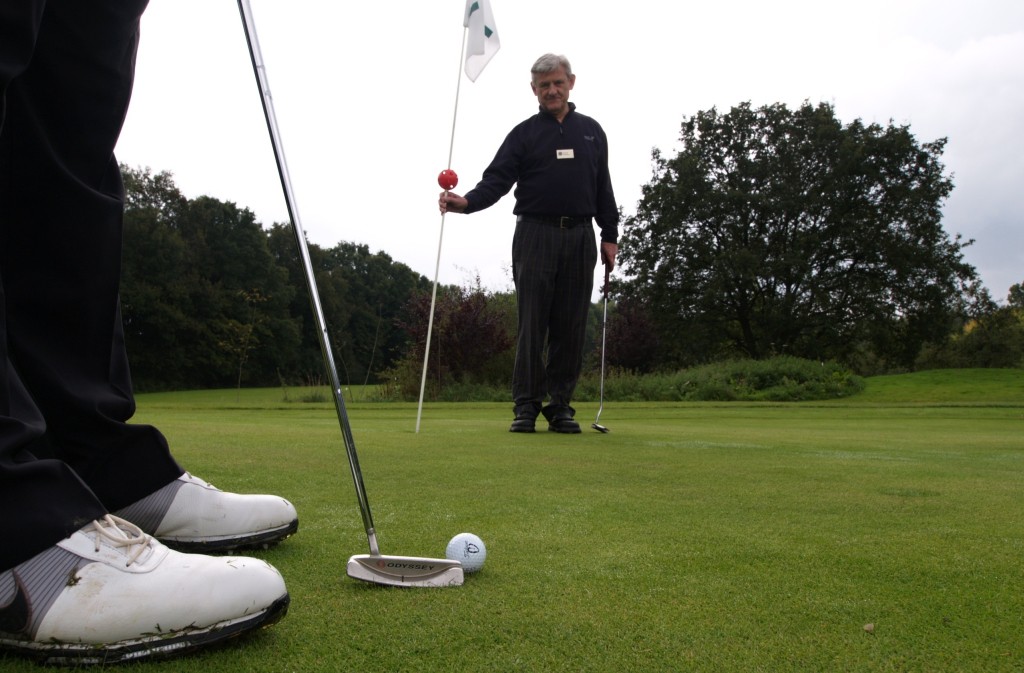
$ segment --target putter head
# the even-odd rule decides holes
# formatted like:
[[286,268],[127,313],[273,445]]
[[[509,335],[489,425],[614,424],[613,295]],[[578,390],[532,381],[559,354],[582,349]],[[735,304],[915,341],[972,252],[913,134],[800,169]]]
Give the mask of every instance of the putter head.
[[352,578],[378,584],[409,587],[440,587],[461,586],[464,581],[464,573],[460,562],[455,560],[418,557],[361,554],[350,557],[347,566],[347,574]]
[[591,427],[596,430],[602,433],[610,433],[610,429],[596,422],[591,425]]

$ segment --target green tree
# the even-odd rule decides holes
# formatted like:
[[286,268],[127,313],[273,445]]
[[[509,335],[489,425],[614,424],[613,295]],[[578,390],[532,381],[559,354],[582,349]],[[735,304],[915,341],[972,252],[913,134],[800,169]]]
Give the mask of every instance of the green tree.
[[344,339],[342,351],[345,355],[354,383],[363,383],[376,380],[377,373],[388,368],[401,357],[408,345],[408,335],[395,323],[403,317],[409,297],[430,287],[429,280],[403,264],[396,262],[384,252],[371,253],[367,245],[342,242],[325,252],[335,274],[343,278],[348,321],[342,327]]
[[892,366],[909,366],[925,342],[941,339],[955,327],[978,280],[975,269],[963,261],[963,249],[972,242],[950,237],[941,228],[941,206],[954,186],[940,161],[945,139],[919,144],[907,126],[839,122],[831,105],[805,103],[793,111],[780,103],[755,109],[745,102],[722,115],[714,109],[699,112],[681,124],[681,150],[672,159],[653,151],[654,177],[644,188],[637,214],[625,221],[621,258],[629,279],[624,292],[644,304],[657,327],[662,357],[672,364],[687,365],[728,356],[765,357],[781,353],[810,358],[850,359],[858,349],[867,348]]
[[976,319],[967,322],[962,331],[952,335],[946,342],[923,348],[916,364],[918,369],[949,368],[1024,368],[1024,310],[1011,307],[1000,307]]
[[125,208],[130,213],[150,212],[163,222],[167,223],[176,221],[187,207],[187,200],[175,186],[171,172],[163,171],[154,175],[151,168],[132,168],[122,164],[120,167],[125,188]]
[[[402,357],[407,346],[407,335],[396,323],[403,317],[407,302],[412,295],[429,287],[429,280],[382,252],[372,253],[366,245],[343,242],[327,250],[307,242],[332,350],[343,382],[352,384],[377,383],[379,372],[390,368]],[[270,248],[277,262],[286,268],[292,285],[301,289],[293,299],[290,310],[301,326],[303,343],[301,373],[318,377],[323,371],[320,347],[305,276],[290,225],[278,224],[270,229]]]
[[1024,309],[1024,283],[1019,283],[1011,286],[1008,293],[1007,300],[1010,307],[1018,309]]
[[[276,385],[278,369],[291,369],[298,340],[298,328],[288,311],[294,291],[287,283],[287,275],[270,254],[266,235],[249,210],[205,196],[189,201],[177,191],[170,174],[122,167],[126,187],[125,238],[121,293],[126,339],[136,385],[143,390],[191,387],[225,387],[237,384],[240,370],[238,346],[240,328],[247,332],[244,365],[249,385]],[[247,297],[260,296],[259,319],[255,321],[251,303]]]
[[204,196],[191,201],[178,226],[189,250],[189,262],[197,281],[192,287],[191,308],[195,331],[188,347],[192,350],[190,378],[204,387],[226,387],[236,384],[238,352],[223,345],[236,341],[236,326],[252,323],[252,307],[248,297],[260,296],[260,320],[253,325],[249,341],[254,344],[247,358],[248,385],[272,385],[278,382],[277,371],[291,368],[293,352],[299,341],[297,329],[288,310],[295,289],[289,285],[287,272],[275,263],[269,249],[266,234],[251,210]]
[[187,386],[190,352],[182,344],[189,344],[195,330],[190,301],[196,279],[189,264],[189,252],[176,223],[188,206],[187,200],[174,185],[169,173],[152,174],[148,169],[132,169],[122,165],[126,194],[121,290],[122,314],[126,342],[136,386],[141,389],[167,389]]
[[961,328],[944,341],[931,344],[923,350],[917,361],[918,368],[971,368],[976,367],[999,368],[1024,368],[1024,295],[1019,284],[1009,288],[1008,302],[1007,306],[999,306],[984,293],[978,302],[982,309],[972,313]]
[[221,343],[222,348],[231,353],[237,358],[238,366],[237,390],[241,389],[245,365],[251,353],[259,344],[259,339],[255,332],[257,327],[262,321],[259,306],[266,301],[257,290],[247,291],[240,290],[239,294],[246,302],[249,307],[249,320],[243,323],[233,319],[226,319],[224,326],[226,336]]
[[[298,335],[299,343],[295,349],[292,366],[281,370],[279,375],[295,382],[308,382],[314,380],[324,381],[324,367],[319,338],[312,314],[311,301],[306,286],[306,280],[290,225],[275,223],[268,231],[268,246],[275,263],[286,271],[288,285],[295,289],[289,304],[288,311]],[[323,270],[323,264],[313,264],[319,288],[328,272]],[[311,259],[319,259],[320,248],[308,243]],[[334,328],[333,318],[328,321],[328,329]]]
[[[122,298],[126,337],[137,387],[141,390],[276,385],[282,382],[323,380],[323,360],[306,282],[290,225],[276,224],[265,230],[250,210],[206,196],[188,200],[178,191],[170,174],[122,166],[126,189],[125,240]],[[392,366],[404,354],[408,336],[396,323],[403,318],[410,295],[429,289],[429,280],[381,252],[371,253],[365,245],[342,243],[328,250],[309,244],[308,248],[333,350],[344,382],[356,384],[376,381],[377,373]]]

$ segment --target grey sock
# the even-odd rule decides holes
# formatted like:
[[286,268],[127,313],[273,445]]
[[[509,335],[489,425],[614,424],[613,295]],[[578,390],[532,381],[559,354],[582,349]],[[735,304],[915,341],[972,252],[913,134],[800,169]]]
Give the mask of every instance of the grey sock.
[[125,519],[136,525],[144,532],[151,535],[155,533],[170,507],[179,489],[183,486],[184,482],[177,479],[148,496],[114,513],[115,516]]
[[8,633],[32,641],[43,618],[65,587],[76,582],[77,571],[92,562],[57,546],[54,546],[10,570],[0,573],[0,632]]

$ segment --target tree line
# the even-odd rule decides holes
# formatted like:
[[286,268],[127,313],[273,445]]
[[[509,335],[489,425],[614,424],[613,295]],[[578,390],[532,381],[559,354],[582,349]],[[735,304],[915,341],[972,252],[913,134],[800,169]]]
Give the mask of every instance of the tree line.
[[[941,162],[945,139],[920,144],[907,126],[839,122],[829,104],[754,108],[745,102],[722,114],[713,108],[683,120],[680,133],[681,150],[671,157],[652,151],[653,174],[634,215],[623,219],[619,268],[613,278],[608,313],[606,363],[611,371],[666,372],[728,359],[760,359],[781,355],[839,362],[862,374],[951,366],[1024,367],[1024,289],[1013,285],[1004,305],[994,301],[962,254],[971,242],[943,231],[940,208],[954,187]],[[250,210],[207,196],[187,200],[176,187],[170,173],[122,167],[126,191],[122,302],[126,341],[138,390],[288,385],[323,382],[323,364],[303,272],[289,224],[261,225]],[[345,384],[385,383],[395,397],[414,398],[420,386],[432,282],[409,267],[363,245],[343,241],[330,249],[308,244],[340,377]],[[432,399],[454,384],[506,388],[515,353],[515,295],[489,291],[476,285],[438,287],[428,383]],[[589,370],[599,367],[601,305],[591,310]]]
[[[138,389],[154,390],[274,385],[324,381],[323,362],[303,273],[290,225],[276,224],[264,229],[250,210],[206,196],[189,200],[175,187],[171,174],[122,166],[126,195],[124,246],[121,295],[125,336]],[[407,348],[407,333],[398,325],[409,298],[430,288],[429,280],[381,252],[371,252],[366,246],[343,242],[329,249],[308,245],[342,383],[376,382],[376,373],[391,367]]]

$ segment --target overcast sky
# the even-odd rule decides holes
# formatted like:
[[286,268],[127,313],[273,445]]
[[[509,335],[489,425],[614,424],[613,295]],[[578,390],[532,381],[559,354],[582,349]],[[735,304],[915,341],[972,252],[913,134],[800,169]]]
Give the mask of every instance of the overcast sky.
[[[311,241],[326,248],[345,240],[367,245],[433,280],[442,221],[437,209],[437,174],[449,165],[460,175],[459,194],[474,186],[510,127],[537,111],[528,68],[545,51],[567,54],[578,78],[571,100],[601,123],[610,138],[612,176],[618,202],[628,215],[635,213],[641,186],[651,181],[651,148],[674,154],[682,119],[715,106],[722,112],[739,103],[832,103],[840,120],[908,124],[919,142],[949,138],[943,160],[956,186],[943,211],[947,233],[977,240],[965,253],[995,298],[1004,301],[1010,285],[1024,281],[1024,143],[1019,132],[1024,115],[1024,3],[1019,0],[860,0],[854,4],[809,0],[722,0],[708,4],[671,0],[602,3],[591,0],[491,0],[502,47],[474,84],[461,74],[464,0],[392,0],[383,4],[329,0],[251,0],[300,216]],[[134,98],[118,149],[119,161],[170,173],[188,198],[206,195],[252,209],[261,223],[287,222],[287,213],[236,4],[233,0],[152,0],[144,18]],[[512,193],[487,211],[467,216],[452,214],[445,218],[439,282],[465,285],[477,276],[492,291],[511,288]]]

